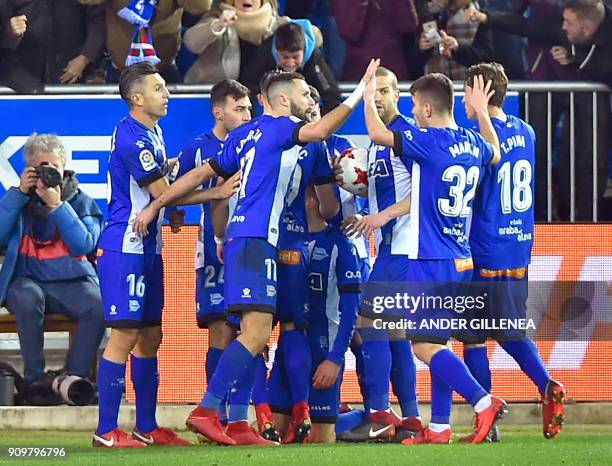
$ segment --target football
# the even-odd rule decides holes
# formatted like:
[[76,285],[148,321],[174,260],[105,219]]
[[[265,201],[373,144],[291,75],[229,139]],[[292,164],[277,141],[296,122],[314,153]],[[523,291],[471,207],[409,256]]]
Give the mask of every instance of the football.
[[357,147],[345,150],[340,156],[338,160],[343,172],[342,176],[343,180],[342,188],[351,193],[357,195],[363,195],[367,193],[368,187],[367,162],[368,162],[368,150]]

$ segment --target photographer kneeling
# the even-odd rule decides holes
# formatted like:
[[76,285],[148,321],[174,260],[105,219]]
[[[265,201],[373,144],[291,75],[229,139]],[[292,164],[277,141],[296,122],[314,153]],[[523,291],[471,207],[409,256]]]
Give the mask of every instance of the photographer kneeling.
[[26,396],[50,390],[52,380],[45,376],[45,365],[43,349],[44,334],[43,325],[45,313],[61,314],[78,322],[78,329],[71,345],[61,377],[55,380],[54,389],[68,402],[85,405],[93,395],[93,388],[89,382],[85,383],[79,379],[88,377],[104,332],[104,317],[96,271],[87,256],[95,251],[100,234],[103,216],[95,201],[80,190],[74,172],[64,170],[67,151],[56,135],[33,135],[26,141],[24,155],[26,167],[21,175],[19,187],[10,188],[0,200],[0,246],[7,246],[6,256],[0,272],[0,300],[15,317],[24,365],[24,375],[27,385]]

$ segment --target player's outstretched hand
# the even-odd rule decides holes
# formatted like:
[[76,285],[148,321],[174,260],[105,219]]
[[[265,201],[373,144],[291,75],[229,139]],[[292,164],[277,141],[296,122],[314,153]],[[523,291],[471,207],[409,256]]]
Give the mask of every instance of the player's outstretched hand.
[[376,71],[378,68],[380,64],[380,60],[381,59],[377,58],[376,59],[372,58],[361,80],[362,81],[367,84],[368,83],[374,78]]
[[169,218],[169,223],[172,233],[178,233],[181,231],[181,227],[185,224],[185,220],[184,222],[186,212],[183,210],[175,210],[170,213]]
[[335,383],[339,373],[340,367],[336,364],[329,360],[325,360],[318,366],[313,377],[312,382],[314,389],[325,389],[331,387]]
[[364,216],[358,215],[346,220],[342,225],[343,231],[349,236],[353,236],[364,235],[367,239],[373,231],[385,225],[389,220],[383,212]]
[[374,102],[375,95],[376,91],[376,79],[371,79],[366,86],[366,88],[364,92],[364,102]]
[[339,162],[339,158],[338,156],[334,156],[331,161],[332,168],[335,182],[338,186],[342,186],[343,182],[343,170]]
[[224,181],[220,179],[215,189],[217,190],[215,198],[219,200],[230,198],[234,194],[240,189],[241,172],[238,172],[228,179]]
[[487,113],[489,101],[495,91],[491,89],[492,81],[488,81],[485,83],[483,75],[476,75],[473,80],[472,86],[466,86],[466,91],[465,98],[470,104],[476,113],[480,115]]
[[158,211],[149,205],[140,212],[136,217],[134,221],[132,229],[137,234],[144,237],[148,235],[148,225],[158,216]]

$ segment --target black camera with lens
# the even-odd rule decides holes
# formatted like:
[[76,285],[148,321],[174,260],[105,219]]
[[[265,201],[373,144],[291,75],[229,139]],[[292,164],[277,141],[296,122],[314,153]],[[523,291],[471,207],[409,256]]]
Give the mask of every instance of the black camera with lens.
[[52,165],[49,164],[49,162],[42,162],[39,166],[35,167],[36,174],[44,185],[50,188],[58,187],[62,182],[62,176],[59,170]]

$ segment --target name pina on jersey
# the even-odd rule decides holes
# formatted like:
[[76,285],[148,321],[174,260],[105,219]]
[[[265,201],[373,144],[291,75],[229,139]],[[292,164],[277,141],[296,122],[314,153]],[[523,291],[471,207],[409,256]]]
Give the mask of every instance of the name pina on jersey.
[[518,147],[526,147],[526,139],[524,135],[515,134],[517,135],[513,135],[500,144],[501,149],[504,155],[508,153],[514,149]]

